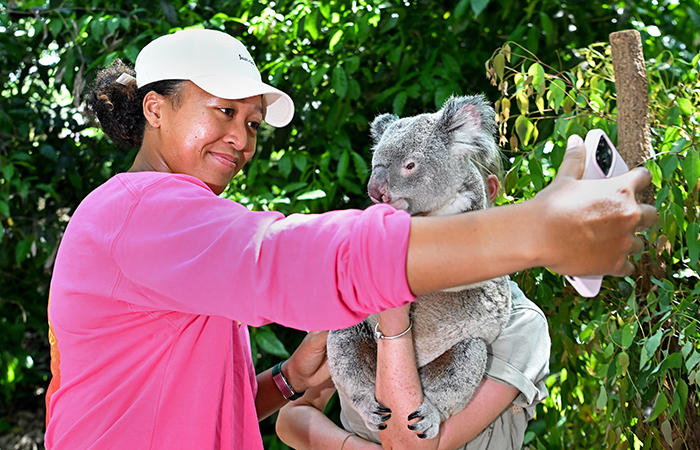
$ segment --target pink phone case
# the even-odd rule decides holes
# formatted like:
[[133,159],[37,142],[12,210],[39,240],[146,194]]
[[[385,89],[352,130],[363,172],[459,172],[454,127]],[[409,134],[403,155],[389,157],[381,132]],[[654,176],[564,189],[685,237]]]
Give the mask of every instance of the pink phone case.
[[[598,179],[607,178],[621,174],[629,170],[626,164],[613,145],[604,131],[597,129],[593,129],[588,132],[585,139],[586,157],[583,179]],[[602,282],[602,276],[596,276],[578,277],[566,276],[566,278],[581,296],[588,297],[595,297],[599,292]]]

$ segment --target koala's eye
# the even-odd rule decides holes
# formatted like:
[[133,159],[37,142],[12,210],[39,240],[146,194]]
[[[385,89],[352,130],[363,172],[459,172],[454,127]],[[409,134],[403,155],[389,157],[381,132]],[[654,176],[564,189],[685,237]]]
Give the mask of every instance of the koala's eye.
[[405,169],[409,170],[413,170],[415,168],[415,164],[414,162],[410,162],[405,165]]

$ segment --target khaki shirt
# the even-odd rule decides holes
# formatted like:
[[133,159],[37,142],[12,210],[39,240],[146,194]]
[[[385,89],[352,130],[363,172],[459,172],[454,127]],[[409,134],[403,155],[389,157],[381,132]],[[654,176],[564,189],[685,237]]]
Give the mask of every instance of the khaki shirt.
[[[551,345],[546,318],[543,312],[533,302],[526,298],[515,282],[511,281],[512,303],[509,321],[501,334],[488,348],[488,356],[486,376],[496,381],[518,388],[520,392],[511,406],[502,412],[491,424],[472,440],[463,446],[460,450],[516,450],[521,448],[528,422],[534,416],[536,405],[549,395],[544,381],[549,374],[549,361]],[[378,432],[368,430],[363,420],[342,395],[339,395],[341,406],[341,421],[345,429],[365,439],[380,443]]]

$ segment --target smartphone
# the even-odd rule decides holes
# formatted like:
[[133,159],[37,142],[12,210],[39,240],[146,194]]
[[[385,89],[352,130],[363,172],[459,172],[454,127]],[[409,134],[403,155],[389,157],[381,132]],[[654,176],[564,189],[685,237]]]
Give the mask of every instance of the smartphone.
[[[585,169],[582,179],[598,179],[609,178],[629,171],[628,167],[604,131],[599,129],[593,129],[588,132],[585,139],[586,156],[585,159]],[[602,282],[602,276],[596,276],[578,277],[566,276],[566,278],[581,296],[588,297],[595,297],[599,292]]]

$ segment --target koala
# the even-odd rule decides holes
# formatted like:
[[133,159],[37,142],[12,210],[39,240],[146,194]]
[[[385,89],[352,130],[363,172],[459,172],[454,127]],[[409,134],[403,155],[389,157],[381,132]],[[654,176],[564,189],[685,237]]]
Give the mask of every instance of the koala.
[[[496,128],[494,111],[482,96],[463,96],[449,98],[438,112],[403,118],[390,114],[379,115],[371,124],[371,135],[374,141],[371,178],[368,183],[368,194],[375,203],[387,203],[412,215],[448,215],[485,208],[489,205],[486,178],[499,164],[501,155],[495,141]],[[424,395],[424,402],[408,419],[420,419],[408,427],[422,437],[430,439],[438,435],[440,423],[466,406],[484,376],[487,359],[487,345],[493,342],[507,323],[510,311],[511,293],[507,276],[475,284],[420,296],[411,306],[412,329],[418,369]],[[338,390],[362,416],[368,428],[375,431],[383,429],[391,411],[378,403],[375,397],[377,341],[374,335],[377,316],[373,315],[353,327],[329,332],[327,350],[331,376]]]

